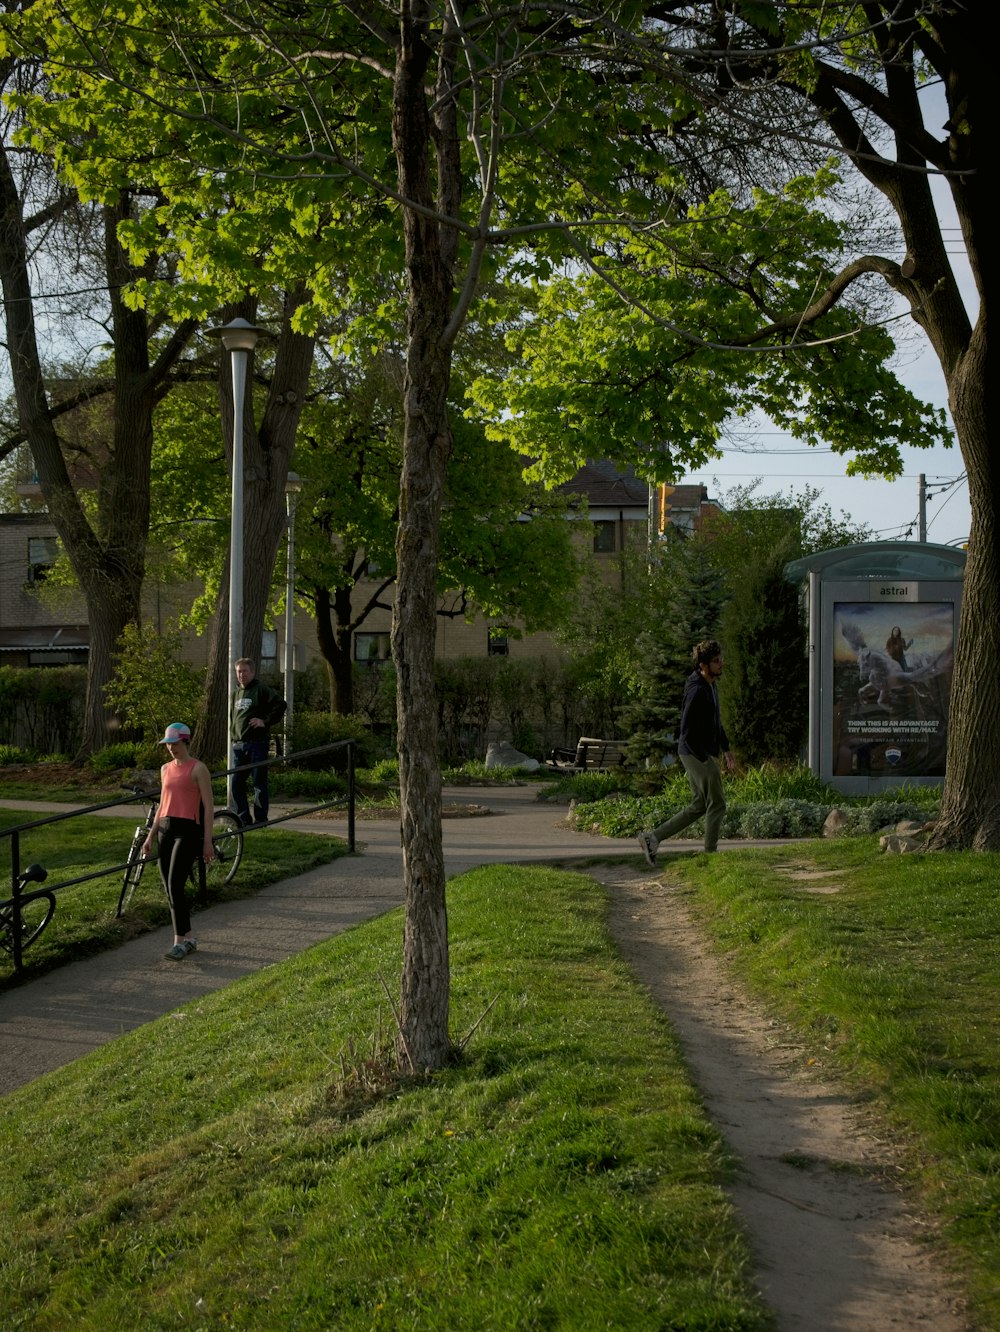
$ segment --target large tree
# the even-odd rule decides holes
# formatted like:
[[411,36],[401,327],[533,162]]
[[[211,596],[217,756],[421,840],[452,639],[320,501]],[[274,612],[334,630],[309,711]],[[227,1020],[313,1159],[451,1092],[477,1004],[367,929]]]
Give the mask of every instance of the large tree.
[[[16,117],[6,116],[0,131],[0,266],[7,348],[18,425],[0,443],[0,458],[22,442],[29,446],[45,504],[86,600],[91,631],[81,753],[85,755],[107,743],[110,714],[103,692],[112,672],[114,645],[127,624],[138,622],[150,509],[149,475],[154,408],[185,365],[184,357],[195,326],[189,319],[168,325],[127,304],[127,287],[157,270],[158,255],[134,264],[120,240],[119,225],[137,213],[143,202],[128,187],[111,191],[99,207],[82,207],[71,191],[57,184],[46,162],[15,146]],[[36,326],[37,278],[52,284],[75,273],[74,286],[94,275],[104,295],[79,317],[112,345],[113,357],[65,384],[65,360],[47,364]],[[9,57],[0,60],[0,87],[9,92],[39,82],[36,64]],[[76,424],[84,412],[100,424],[89,431],[90,448],[68,446]],[[68,236],[75,253],[73,266],[62,264]],[[49,241],[38,254],[39,237],[49,231]]]
[[[141,150],[170,203],[155,219],[187,253],[191,288],[260,248],[262,229],[281,241],[267,249],[284,272],[307,274],[313,302],[299,310],[297,328],[312,330],[321,311],[344,304],[330,279],[347,271],[353,290],[379,288],[386,268],[405,273],[406,324],[396,593],[392,637],[396,665],[406,912],[400,1013],[401,1047],[414,1068],[438,1067],[449,1054],[447,930],[433,670],[441,514],[453,441],[449,402],[453,352],[484,276],[503,255],[513,270],[549,276],[558,264],[603,261],[633,268],[630,241],[688,234],[690,221],[670,143],[692,123],[693,98],[676,90],[671,71],[683,69],[662,46],[662,25],[645,23],[634,7],[541,5],[509,11],[412,0],[393,6],[288,4],[261,0],[235,7],[191,0],[118,6],[110,23],[105,7],[86,0],[36,0],[32,14],[47,25],[53,77],[82,97],[75,112],[108,159]],[[790,337],[811,311],[816,274],[805,264],[797,280],[781,283],[779,318],[767,320]],[[588,445],[568,424],[561,437],[532,440],[533,454],[558,453],[563,476]],[[627,453],[650,464],[655,416],[632,439]],[[701,457],[713,435],[696,427],[677,451]],[[695,421],[704,392],[679,405],[674,420]],[[785,387],[814,368],[789,356]],[[739,246],[739,207],[726,214],[729,240]],[[879,363],[888,349],[868,337],[869,355]],[[758,293],[750,282],[738,335]],[[700,297],[676,316],[696,322]],[[651,471],[669,474],[670,463],[652,458]],[[134,243],[157,243],[151,226]],[[607,129],[582,137],[581,123]],[[148,152],[152,125],[160,152]],[[756,252],[752,223],[745,246]]]
[[[992,55],[982,9],[963,0],[890,0],[873,2],[798,0],[781,6],[737,3],[659,6],[688,67],[700,70],[709,111],[745,141],[748,114],[780,94],[792,117],[756,119],[757,140],[776,164],[788,159],[795,140],[830,148],[877,191],[898,223],[898,243],[882,253],[857,252],[834,277],[838,289],[874,275],[901,297],[938,357],[968,478],[971,525],[950,715],[946,781],[934,845],[1000,849],[1000,782],[991,758],[1000,744],[1000,684],[981,664],[996,659],[1000,646],[1000,543],[997,525],[1000,455],[992,443],[996,395],[988,338],[988,310],[997,282],[997,265],[988,257],[993,241],[995,206],[989,182],[993,132]],[[947,191],[974,281],[978,310],[968,310],[949,251],[948,222],[935,194],[935,181]]]

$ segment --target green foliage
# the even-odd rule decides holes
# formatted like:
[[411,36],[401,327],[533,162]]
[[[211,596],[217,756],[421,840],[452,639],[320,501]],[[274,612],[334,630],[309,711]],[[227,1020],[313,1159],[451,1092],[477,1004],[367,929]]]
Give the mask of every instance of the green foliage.
[[147,740],[155,742],[171,721],[184,721],[194,730],[202,698],[201,673],[179,660],[182,639],[175,629],[159,633],[150,626],[128,625],[116,647],[114,674],[106,689],[107,700],[117,711],[125,724],[141,732]]
[[[825,820],[833,808],[842,809],[847,816],[843,829],[844,836],[859,836],[881,831],[907,819],[925,822],[935,810],[899,802],[874,801],[871,805],[846,805],[838,801],[819,803],[791,798],[781,798],[764,802],[749,802],[727,798],[727,807],[721,834],[726,839],[757,839],[818,837],[822,835]],[[571,825],[582,831],[597,832],[607,837],[626,838],[664,821],[690,803],[688,791],[674,793],[671,798],[628,796],[599,800],[577,807],[570,816]],[[684,831],[684,837],[698,839],[703,833],[703,823],[699,820]]]
[[457,767],[470,760],[484,761],[490,739],[496,736],[512,742],[525,754],[541,760],[552,745],[574,745],[581,734],[613,735],[614,717],[621,696],[604,692],[608,687],[606,676],[589,674],[588,666],[597,660],[591,656],[585,663],[545,658],[496,657],[439,659],[435,665],[435,681],[438,701],[441,762]]
[[108,745],[92,754],[89,759],[90,768],[98,775],[104,775],[123,768],[136,766],[140,760],[140,754],[144,753],[143,746],[137,743],[121,742]]
[[0,748],[0,766],[29,763],[34,761],[37,756],[36,751],[19,747],[11,744],[1,743]]
[[81,735],[83,702],[86,688],[86,671],[84,667],[24,668],[0,666],[0,731],[10,743],[38,753],[75,752]]
[[745,568],[743,577],[734,580],[722,620],[722,637],[725,647],[724,689],[720,688],[725,726],[731,746],[742,761],[754,765],[767,761],[790,762],[799,757],[809,729],[808,665],[798,589],[784,577],[784,565],[798,554],[798,541],[785,541]]
[[[747,803],[757,803],[787,799],[794,799],[817,803],[834,803],[841,797],[805,765],[781,766],[771,763],[764,763],[727,778],[727,789],[735,799]],[[938,800],[940,793],[932,788],[924,788]]]
[[581,804],[600,801],[621,790],[623,779],[621,774],[609,772],[589,772],[562,775],[540,794],[540,798],[551,799],[569,796]]
[[885,800],[878,796],[866,803],[845,807],[846,821],[843,832],[848,835],[861,835],[879,832],[892,827],[900,821],[911,820],[921,823],[931,820],[937,811],[937,806],[930,807],[901,799],[897,800]]
[[789,542],[805,555],[873,540],[876,534],[866,525],[857,523],[846,514],[835,515],[829,505],[821,503],[821,491],[810,486],[769,494],[761,493],[762,482],[758,479],[745,486],[735,487],[722,496],[720,511],[706,514],[700,535],[708,543],[710,556],[715,565],[731,574],[745,569],[749,558]]
[[[725,778],[727,806],[722,832],[723,837],[754,839],[820,837],[829,812],[836,807],[845,814],[844,835],[855,836],[869,834],[909,819],[921,822],[932,820],[940,805],[940,791],[935,788],[904,788],[876,797],[845,797],[830,789],[805,766],[785,767],[767,764]],[[690,786],[680,765],[670,770],[659,794],[643,796],[632,792],[611,797],[623,784],[621,775],[607,790],[583,780],[574,792],[581,802],[570,818],[575,827],[613,837],[628,837],[665,820],[691,802]],[[699,837],[703,828],[700,821],[685,832],[685,836]],[[556,790],[565,790],[562,781]]]
[[378,729],[380,734],[394,727],[396,716],[396,675],[391,662],[373,667],[355,662],[353,666],[353,699],[354,711],[365,718],[370,727]]
[[368,785],[398,785],[399,779],[399,762],[397,758],[380,759],[369,767],[356,771],[356,777],[359,782]]
[[470,781],[497,785],[522,783],[533,778],[535,774],[516,767],[497,766],[487,767],[485,760],[469,759],[459,766],[442,769],[442,779],[445,783],[464,784]]
[[822,835],[823,824],[829,812],[829,806],[814,804],[804,800],[779,799],[772,803],[750,804],[735,803],[727,807],[727,816],[724,822],[723,835],[753,839],[768,839],[790,837],[817,837]]
[[[704,543],[686,540],[675,534],[661,544],[659,562],[650,570],[646,570],[641,581],[633,577],[628,617],[621,620],[623,630],[631,619],[636,693],[619,709],[619,722],[630,735],[628,758],[633,765],[659,767],[664,757],[675,753],[684,683],[692,668],[692,647],[704,638],[716,636],[725,587]],[[601,642],[609,626],[598,633]],[[645,626],[636,637],[636,625]],[[621,615],[621,607],[614,612],[616,618]]]
[[795,355],[734,355],[732,347],[752,339],[761,322],[761,299],[771,312],[801,312],[827,284],[851,245],[850,229],[822,205],[838,182],[828,167],[774,191],[757,190],[742,208],[724,188],[684,211],[660,217],[657,227],[627,230],[592,241],[608,248],[602,264],[615,272],[613,285],[587,268],[524,293],[525,315],[505,336],[518,361],[499,381],[482,376],[472,390],[492,437],[539,461],[534,471],[550,481],[566,480],[587,456],[612,456],[668,481],[714,457],[726,420],[759,411],[799,439],[856,455],[848,470],[899,474],[898,442],[931,444],[951,440],[944,413],[921,403],[898,383],[888,366],[894,347],[884,327],[861,328],[850,301],[832,306],[808,333],[836,340],[823,346],[801,342]]
[[289,798],[314,800],[322,802],[346,793],[347,787],[345,776],[335,770],[285,769],[280,766],[270,768],[269,787],[272,800]]
[[338,772],[345,771],[347,762],[346,750],[315,754],[301,759],[296,756],[304,752],[346,740],[355,740],[355,763],[357,767],[366,767],[378,758],[379,745],[362,716],[318,711],[296,710],[293,719],[291,743],[293,760],[297,766],[307,769],[322,770],[333,767]]

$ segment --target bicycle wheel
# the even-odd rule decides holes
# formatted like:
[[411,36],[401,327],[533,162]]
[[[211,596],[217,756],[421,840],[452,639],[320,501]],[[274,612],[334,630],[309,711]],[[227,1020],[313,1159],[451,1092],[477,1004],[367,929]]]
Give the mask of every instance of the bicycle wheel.
[[232,880],[241,862],[243,851],[243,834],[240,822],[236,815],[227,810],[219,810],[214,813],[213,824],[213,844],[215,851],[215,861],[205,864],[206,878],[206,886],[227,884]]
[[[54,894],[47,893],[22,904],[21,912],[21,925],[22,929],[21,944],[22,950],[28,947],[45,929],[55,910],[56,904]],[[13,912],[6,909],[3,913],[3,927],[0,933],[0,943],[7,952],[13,953],[14,939]]]
[[124,875],[116,914],[119,918],[130,904],[145,868],[145,863],[141,850],[147,831],[143,828],[136,831],[129,854],[127,866]]

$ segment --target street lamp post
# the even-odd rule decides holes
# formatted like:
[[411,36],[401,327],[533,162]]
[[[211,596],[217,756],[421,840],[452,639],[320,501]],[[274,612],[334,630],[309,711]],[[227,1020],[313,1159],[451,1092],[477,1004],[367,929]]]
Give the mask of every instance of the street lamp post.
[[286,758],[292,751],[292,741],[294,702],[294,548],[294,534],[295,518],[298,496],[302,489],[302,479],[294,472],[289,472],[285,486],[287,521],[287,545],[285,614],[284,688],[286,709],[284,720],[284,735],[283,752]]
[[[211,330],[212,335],[219,337],[225,350],[231,354],[231,364],[233,395],[233,434],[230,545],[229,606],[229,659],[226,732],[227,736],[227,764],[229,745],[229,724],[236,685],[235,676],[235,663],[243,654],[243,589],[244,513],[243,490],[243,430],[248,362],[261,331],[243,318],[236,318],[220,328]],[[229,779],[229,798],[232,805],[232,778]]]

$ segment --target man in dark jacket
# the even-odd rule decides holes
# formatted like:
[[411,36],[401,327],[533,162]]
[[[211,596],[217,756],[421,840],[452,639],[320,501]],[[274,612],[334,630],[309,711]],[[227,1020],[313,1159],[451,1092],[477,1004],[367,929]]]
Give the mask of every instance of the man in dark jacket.
[[705,821],[705,851],[716,851],[726,806],[718,758],[723,755],[730,772],[736,764],[721,720],[717,683],[723,672],[722,646],[715,640],[703,640],[693,650],[694,672],[686,679],[681,712],[678,752],[692,790],[692,802],[666,822],[653,829],[639,832],[638,841],[648,865],[655,866],[657,848],[661,841],[678,833],[704,815]]
[[[280,694],[255,678],[255,664],[251,659],[241,658],[234,664],[238,687],[234,692],[229,723],[229,737],[232,745],[231,762],[232,767],[256,764],[265,764],[269,753],[271,727],[277,724],[284,715],[286,703]],[[237,815],[245,826],[251,822],[247,790],[248,780],[252,777],[256,793],[253,815],[253,823],[266,823],[269,809],[268,766],[258,766],[235,773],[232,779],[232,793]]]

